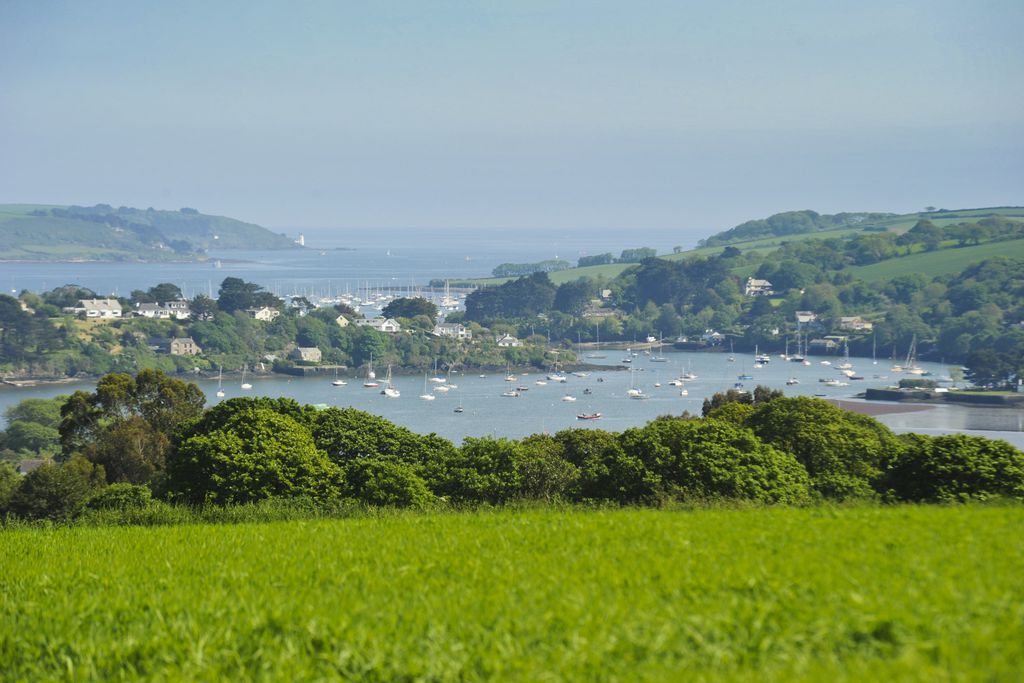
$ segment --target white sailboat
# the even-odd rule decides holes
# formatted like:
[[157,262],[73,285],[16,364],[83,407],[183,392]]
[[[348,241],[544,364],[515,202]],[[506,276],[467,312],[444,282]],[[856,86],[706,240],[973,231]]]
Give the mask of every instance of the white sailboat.
[[338,370],[339,369],[335,368],[335,377],[332,382],[332,386],[338,387],[347,385],[347,382],[338,376]]
[[254,386],[250,383],[246,382],[246,368],[247,367],[243,366],[242,373],[242,379],[240,387],[243,390],[251,390]]
[[436,396],[427,390],[427,373],[424,373],[424,379],[423,392],[418,398],[425,401],[431,401],[435,400]]
[[[599,323],[595,323],[595,349],[599,349],[600,342],[599,335]],[[588,355],[587,358],[598,359],[603,359],[607,357],[605,354],[595,352]]]
[[913,334],[912,341],[908,353],[907,359],[904,368],[904,372],[914,375],[923,375],[927,373],[925,369],[918,366],[916,358],[916,334]]
[[430,382],[440,384],[446,383],[447,379],[443,377],[438,376],[437,371],[437,358],[435,358],[434,369],[434,377],[430,378]]
[[392,369],[389,364],[384,383],[385,386],[381,393],[389,398],[397,398],[401,395],[399,390],[392,385]]
[[366,380],[363,384],[363,388],[376,388],[381,385],[375,381],[376,376],[373,367],[373,357],[371,351],[368,366]]
[[218,388],[216,394],[217,398],[222,398],[226,395],[222,387],[222,366],[219,366],[218,383]]

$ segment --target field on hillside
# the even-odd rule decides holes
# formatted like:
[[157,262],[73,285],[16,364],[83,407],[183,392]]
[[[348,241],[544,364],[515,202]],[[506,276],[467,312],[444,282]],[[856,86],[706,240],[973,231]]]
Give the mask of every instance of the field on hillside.
[[[973,222],[994,214],[1013,219],[1024,219],[1024,207],[994,207],[992,208],[968,209],[945,212],[903,214],[861,225],[822,231],[765,237],[734,242],[729,245],[746,252],[754,251],[767,252],[787,242],[796,242],[811,239],[831,239],[852,237],[873,228],[903,233],[924,217],[940,227],[962,222]],[[607,264],[607,265],[573,268],[548,274],[555,285],[585,277],[598,277],[614,278],[627,268],[636,264]],[[904,257],[885,264],[849,269],[856,275],[863,270],[869,274],[863,278],[870,281],[886,279],[909,271],[916,265],[908,264]],[[963,250],[957,250],[938,260],[924,259],[922,264],[936,270],[931,276],[959,271],[969,262],[959,260],[959,256],[969,255]],[[663,254],[658,257],[670,260],[679,260],[696,257],[707,257],[719,253],[724,247],[700,247],[674,254]],[[450,284],[460,286],[475,286],[498,285],[517,278],[501,277],[451,280]],[[757,266],[744,266],[733,271],[742,276],[750,275]],[[1014,242],[1002,242],[1018,250],[1007,255],[1017,256],[1021,250]],[[989,256],[982,256],[972,260],[980,260]]]
[[915,273],[920,273],[930,278],[940,275],[962,272],[968,265],[999,256],[1024,258],[1024,240],[1007,240],[1009,241],[992,242],[969,247],[945,249],[932,252],[922,252],[865,266],[851,267],[845,270],[855,277],[867,281],[884,281],[900,275]]
[[516,511],[367,517],[348,520],[136,528],[74,528],[0,531],[0,670],[5,679],[303,680],[326,678],[369,680],[649,680],[763,679],[877,680],[1014,680],[1024,659],[1024,507],[897,507],[893,508],[702,510]]

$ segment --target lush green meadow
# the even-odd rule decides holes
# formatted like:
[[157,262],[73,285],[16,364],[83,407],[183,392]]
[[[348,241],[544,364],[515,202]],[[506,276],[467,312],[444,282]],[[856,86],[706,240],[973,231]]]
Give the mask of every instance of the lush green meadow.
[[456,514],[386,515],[339,520],[253,524],[115,528],[8,529],[0,534],[0,677],[6,680],[231,679],[301,680],[344,677],[359,680],[807,680],[1019,680],[1024,654],[1024,509],[1017,507],[922,507],[701,510],[507,511]]
[[848,267],[846,270],[857,278],[870,282],[884,281],[900,275],[911,273],[919,273],[929,277],[958,273],[964,269],[965,265],[996,257],[1024,258],[1024,240],[1019,239],[986,243],[975,246],[916,253],[904,257],[886,260],[868,265]]

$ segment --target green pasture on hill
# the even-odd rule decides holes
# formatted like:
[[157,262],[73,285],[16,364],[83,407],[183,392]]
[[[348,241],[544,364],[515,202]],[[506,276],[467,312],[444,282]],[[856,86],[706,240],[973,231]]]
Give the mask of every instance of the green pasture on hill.
[[0,533],[0,668],[6,680],[513,680],[1019,680],[1024,654],[1024,509],[1017,507],[924,507],[701,510],[692,512],[645,510],[571,511],[546,510],[381,516],[323,521],[126,528],[9,529]]
[[[767,252],[780,246],[785,242],[797,242],[812,239],[826,239],[845,238],[876,229],[903,233],[924,217],[940,227],[962,222],[974,222],[980,219],[996,215],[1012,219],[1024,219],[1024,207],[994,207],[943,212],[904,214],[866,224],[829,230],[769,237],[734,242],[729,245],[746,252],[753,251]],[[967,263],[998,255],[999,249],[992,244],[980,245],[993,251],[981,250],[978,257],[964,250],[957,250],[937,259],[922,259],[922,265],[935,271],[919,271],[931,276],[960,271]],[[637,264],[608,264],[569,269],[548,274],[553,283],[557,285],[584,277],[598,277],[614,278],[627,268]],[[865,272],[864,279],[869,281],[884,280],[906,272],[913,272],[917,265],[901,257],[883,263],[849,269],[855,274]],[[678,260],[696,257],[707,257],[720,253],[723,246],[695,248],[675,254],[661,254],[659,258]],[[499,285],[516,278],[501,277],[451,280],[451,285],[466,286]],[[1024,251],[1015,241],[998,243],[1011,246],[1010,256],[1020,256]],[[745,266],[733,271],[739,275],[750,275],[756,267]],[[969,257],[970,261],[961,261],[960,256]]]
[[969,265],[987,259],[1002,256],[1014,258],[1024,257],[1024,240],[1007,240],[1009,241],[992,242],[969,247],[944,249],[932,252],[921,252],[864,266],[851,267],[846,270],[857,278],[867,281],[884,281],[900,275],[919,273],[931,278],[940,275],[960,272]]

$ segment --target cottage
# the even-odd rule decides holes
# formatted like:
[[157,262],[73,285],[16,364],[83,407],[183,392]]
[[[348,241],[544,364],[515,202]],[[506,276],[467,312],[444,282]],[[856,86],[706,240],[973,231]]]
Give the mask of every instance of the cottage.
[[167,347],[169,354],[179,356],[193,356],[202,353],[201,347],[190,337],[186,338],[174,338],[170,340]]
[[356,325],[369,327],[380,332],[389,333],[397,333],[401,331],[401,327],[399,323],[392,318],[377,317],[369,319],[356,321]]
[[252,318],[259,321],[268,322],[272,321],[280,315],[280,311],[274,308],[264,306],[259,308],[247,309],[247,314]]
[[772,283],[767,280],[748,278],[745,285],[744,294],[749,297],[760,296],[769,296],[774,293]]
[[796,311],[795,314],[796,323],[804,325],[808,325],[817,321],[818,317],[816,313],[809,311]]
[[854,316],[848,317],[844,316],[839,319],[838,329],[856,331],[861,331],[865,332],[873,330],[873,323],[869,322],[858,316]]
[[839,348],[839,344],[834,339],[824,338],[810,340],[808,347],[809,352],[824,353],[833,353]]
[[291,352],[292,359],[302,362],[315,363],[320,363],[322,359],[322,351],[317,347],[298,347]]
[[509,334],[505,334],[497,337],[496,342],[497,346],[502,347],[520,347],[522,344],[521,340],[514,336]]
[[342,328],[345,328],[350,325],[350,321],[345,315],[341,314],[336,317],[335,321],[338,326]]
[[433,330],[433,334],[440,337],[444,337],[453,338],[461,340],[467,340],[472,338],[472,332],[463,325],[458,323],[438,323]]
[[79,301],[77,306],[69,309],[64,310],[75,313],[84,314],[86,318],[107,319],[122,318],[122,308],[119,302],[115,299],[106,298],[108,299],[84,299]]

